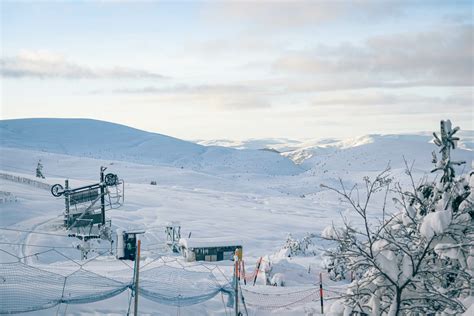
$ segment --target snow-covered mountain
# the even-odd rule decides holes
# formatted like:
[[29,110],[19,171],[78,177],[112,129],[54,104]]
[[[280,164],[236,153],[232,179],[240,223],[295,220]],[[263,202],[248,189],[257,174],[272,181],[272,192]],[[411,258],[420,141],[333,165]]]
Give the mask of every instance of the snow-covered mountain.
[[[152,133],[113,123],[87,119],[20,119],[0,121],[0,146],[6,148],[14,148],[94,158],[108,159],[154,165],[159,164],[213,174],[260,174],[272,176],[277,175],[295,175],[309,170],[313,173],[333,171],[339,174],[345,174],[350,171],[372,171],[384,169],[390,161],[391,168],[404,168],[404,159],[410,163],[415,162],[415,167],[427,171],[431,168],[431,153],[435,148],[431,141],[433,136],[427,132],[414,134],[388,135],[372,134],[345,140],[335,139],[320,139],[302,142],[295,140],[276,138],[233,141],[225,139],[195,143],[156,133]],[[467,168],[471,167],[473,159],[474,131],[462,131],[458,134],[461,138],[458,148],[453,155],[455,159],[467,161]]]
[[212,173],[251,173],[277,175],[291,175],[300,173],[302,169],[287,158],[272,152],[256,150],[238,150],[231,148],[215,146],[205,146],[163,135],[144,131],[117,124],[101,121],[86,119],[20,119],[0,121],[0,147],[23,149],[95,158],[119,160],[149,164],[163,164]]
[[[302,142],[280,139],[265,139],[240,142],[219,141],[220,145],[244,148],[240,149],[202,145],[106,122],[87,120],[45,119],[0,121],[0,171],[4,176],[0,180],[1,194],[6,197],[0,205],[0,219],[2,226],[21,230],[0,232],[1,250],[26,258],[26,263],[54,271],[78,266],[63,256],[80,260],[76,239],[67,237],[62,227],[64,198],[54,198],[49,190],[33,185],[37,163],[41,159],[45,178],[39,181],[50,184],[63,183],[66,178],[73,188],[97,182],[100,165],[124,179],[125,201],[123,207],[106,212],[114,229],[147,230],[142,237],[143,252],[141,256],[145,264],[157,262],[160,257],[165,262],[182,260],[180,255],[169,253],[164,243],[164,224],[171,221],[181,221],[183,236],[242,239],[246,261],[251,268],[262,257],[272,260],[273,271],[285,274],[287,287],[312,286],[324,269],[322,253],[330,245],[314,238],[313,255],[287,258],[279,254],[290,232],[298,240],[311,233],[317,236],[329,225],[341,225],[343,218],[357,224],[357,218],[333,191],[323,188],[321,184],[338,187],[340,177],[348,188],[360,183],[365,176],[373,177],[391,161],[393,178],[402,185],[411,185],[403,169],[403,157],[410,161],[416,160],[414,178],[416,183],[431,170],[431,152],[436,149],[428,133],[412,135],[369,135],[348,140],[327,139]],[[127,309],[129,300],[127,291],[113,298],[95,303],[67,305],[68,314],[89,315],[95,313],[121,315]],[[218,296],[211,300],[182,309],[183,314],[206,315],[226,315],[227,311]],[[112,256],[100,256],[87,267],[108,276],[130,270]],[[453,158],[472,162],[472,132],[462,132],[460,148],[453,152]],[[143,299],[140,304],[144,314],[176,315],[176,308]],[[375,194],[369,210],[369,218],[375,222],[382,218],[384,193]],[[226,278],[232,279],[232,263],[224,261],[216,263]],[[303,315],[309,310],[305,304],[288,309],[287,315]],[[344,283],[331,283],[326,276],[328,291],[342,291]],[[47,309],[33,313],[40,316],[56,314],[58,310]],[[389,197],[387,207],[387,214],[399,211]],[[50,246],[59,247],[57,252],[46,251]],[[4,255],[0,260],[11,260],[10,256]],[[264,277],[260,277],[259,284],[264,284]],[[32,230],[47,234],[28,233]],[[258,150],[272,148],[280,151]],[[262,286],[262,290],[274,289]],[[311,303],[319,308],[319,302]],[[180,261],[178,267],[187,263]]]
[[271,149],[275,150],[279,152],[285,152],[295,150],[301,147],[302,142],[301,141],[284,138],[264,138],[262,139],[250,139],[237,141],[228,139],[204,140],[196,140],[197,143],[202,145],[209,146],[220,146],[233,148],[240,149]]
[[[318,168],[322,168],[326,170],[350,170],[354,171],[371,170],[381,170],[389,163],[394,168],[404,168],[404,157],[409,164],[415,162],[415,167],[423,169],[431,168],[431,154],[436,148],[432,142],[433,136],[427,133],[420,133],[418,134],[386,135],[372,134],[346,140],[335,140],[329,139],[303,143],[299,149],[283,153],[283,155],[288,157],[297,163],[302,165],[305,169]],[[465,131],[460,133],[461,140],[457,150],[453,152],[453,158],[457,160],[462,160],[467,162],[467,166],[470,167],[474,156],[473,147],[473,131]]]
[[[403,157],[410,163],[415,162],[415,166],[424,169],[431,167],[431,153],[435,148],[432,142],[433,137],[430,131],[410,134],[372,134],[346,139],[338,139],[330,138],[301,141],[277,138],[257,139],[234,141],[225,139],[217,140],[197,141],[201,144],[210,144],[228,147],[245,149],[249,148],[276,151],[282,155],[291,159],[306,170],[310,169],[339,170],[343,171],[380,170],[389,164],[395,168],[403,168],[404,164]],[[457,134],[461,139],[456,150],[453,155],[456,159],[466,161],[469,167],[473,159],[474,141],[474,131],[462,130]]]

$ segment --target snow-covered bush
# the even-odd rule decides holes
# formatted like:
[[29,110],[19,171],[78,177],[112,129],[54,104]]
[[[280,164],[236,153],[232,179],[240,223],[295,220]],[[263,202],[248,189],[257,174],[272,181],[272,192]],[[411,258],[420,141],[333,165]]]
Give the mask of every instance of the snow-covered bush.
[[[347,249],[346,245],[342,243],[338,243],[336,247],[327,249],[324,253],[323,267],[327,270],[330,279],[334,281],[338,281],[346,279],[346,275],[348,271],[347,266],[347,262],[344,254]],[[333,225],[332,225],[325,228],[321,234],[321,237],[327,239],[331,240],[337,237],[345,234],[344,228],[337,228]]]
[[[471,284],[474,273],[473,184],[473,174],[456,177],[454,166],[463,164],[460,162],[452,162],[450,153],[458,140],[454,135],[459,128],[452,129],[450,121],[441,121],[441,136],[435,135],[435,144],[440,147],[441,159],[433,155],[435,166],[432,172],[442,172],[440,179],[431,183],[426,181],[417,187],[408,164],[406,172],[411,181],[412,188],[408,191],[399,184],[391,182],[388,169],[379,174],[374,180],[365,177],[365,196],[360,198],[357,186],[348,191],[341,182],[341,189],[326,187],[340,194],[361,219],[361,225],[356,227],[344,221],[344,229],[326,229],[322,237],[337,242],[340,251],[333,254],[333,258],[343,260],[352,271],[364,271],[363,275],[351,283],[343,299],[348,311],[364,312],[373,315],[423,315],[442,312],[448,315],[455,315],[463,312],[468,308],[461,303],[472,293]],[[390,218],[376,225],[368,220],[368,206],[374,194],[380,191],[389,193],[388,189],[396,195],[395,201],[399,208]]]
[[16,196],[10,192],[4,191],[0,191],[0,204],[6,203],[17,202],[18,200]]
[[308,233],[301,239],[296,239],[290,234],[288,234],[285,243],[279,252],[281,254],[286,254],[286,257],[301,256],[308,256],[315,255],[314,251],[310,248],[313,244],[312,240],[316,235]]
[[[347,275],[347,265],[344,259],[340,258],[337,257],[339,256],[333,256],[328,253],[325,253],[326,256],[328,256],[328,259],[324,261],[324,268],[326,268],[330,279],[334,281],[338,281],[346,279]],[[332,250],[329,251],[335,251],[332,253],[337,253],[337,249],[336,251]]]
[[273,286],[279,286],[281,287],[285,285],[285,275],[282,273],[276,273],[271,277],[270,284]]

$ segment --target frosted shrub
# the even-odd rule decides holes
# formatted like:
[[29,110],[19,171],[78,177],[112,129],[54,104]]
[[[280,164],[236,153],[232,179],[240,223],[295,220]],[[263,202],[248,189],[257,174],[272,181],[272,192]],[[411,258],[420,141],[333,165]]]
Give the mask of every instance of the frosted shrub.
[[280,253],[285,253],[287,257],[300,256],[307,256],[315,254],[311,247],[313,244],[312,240],[316,235],[307,233],[302,239],[296,239],[290,234],[288,234],[284,246],[281,248]]
[[[374,315],[426,315],[432,313],[444,313],[448,315],[456,315],[466,311],[463,301],[472,294],[471,281],[474,275],[473,246],[474,242],[473,217],[473,188],[474,176],[465,174],[457,177],[454,167],[464,163],[451,161],[451,150],[455,148],[458,138],[454,136],[459,128],[452,129],[450,121],[441,121],[441,135],[434,134],[434,142],[440,149],[440,159],[433,153],[434,172],[443,173],[437,181],[415,185],[410,167],[406,164],[406,172],[410,179],[412,186],[409,191],[404,190],[400,184],[392,182],[387,168],[374,179],[364,178],[365,194],[361,199],[359,189],[356,185],[348,191],[340,180],[341,189],[324,186],[342,196],[361,220],[362,225],[355,227],[344,220],[344,227],[339,229],[333,227],[324,230],[322,237],[335,242],[338,246],[337,251],[328,252],[331,259],[344,262],[351,271],[364,273],[350,284],[344,298],[347,313],[362,312]],[[376,225],[368,220],[367,210],[371,199],[376,192],[390,192],[396,195],[394,200],[398,208],[388,219]],[[386,202],[382,209],[385,215]]]

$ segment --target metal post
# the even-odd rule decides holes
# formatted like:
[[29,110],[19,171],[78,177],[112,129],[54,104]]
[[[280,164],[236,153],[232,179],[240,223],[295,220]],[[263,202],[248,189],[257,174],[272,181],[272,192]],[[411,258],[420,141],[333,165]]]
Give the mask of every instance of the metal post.
[[[69,193],[66,193],[64,194],[65,198],[65,202],[66,220],[66,228],[69,228],[70,218],[70,200]],[[69,188],[69,180],[66,179],[65,182],[65,191],[68,192]]]
[[136,262],[135,282],[135,288],[134,307],[134,316],[137,316],[138,314],[138,298],[139,278],[139,273],[140,257],[140,253],[141,241],[139,238],[137,246],[137,252],[135,260]]
[[321,314],[324,314],[324,310],[323,295],[323,290],[322,277],[322,273],[320,273],[320,298],[321,310]]
[[246,284],[245,269],[245,264],[243,260],[241,262],[241,267],[242,265],[241,270],[242,276],[244,283],[245,286]]
[[101,209],[102,221],[102,225],[105,225],[105,183],[104,172],[106,169],[105,167],[101,167],[100,170],[100,185],[101,203]]
[[239,264],[237,255],[235,255],[234,258],[235,263],[234,268],[234,282],[235,290],[234,288],[235,294],[235,316],[239,316],[239,309],[238,290],[238,274],[237,270],[238,268],[238,264]]
[[257,261],[256,271],[253,283],[253,286],[255,286],[259,271],[262,259],[262,257],[260,257],[258,263]]

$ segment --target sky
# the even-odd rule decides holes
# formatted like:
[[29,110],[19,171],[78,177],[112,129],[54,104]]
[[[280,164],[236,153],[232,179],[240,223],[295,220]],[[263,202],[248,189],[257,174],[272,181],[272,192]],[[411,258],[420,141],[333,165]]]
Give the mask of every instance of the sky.
[[89,118],[109,121],[184,139],[214,139],[285,138],[302,140],[332,137],[343,138],[373,133],[405,133],[436,130],[441,119],[449,118],[463,129],[474,130],[474,70],[473,1],[241,1],[69,1],[1,1],[0,74],[0,118],[5,119],[38,117]]

